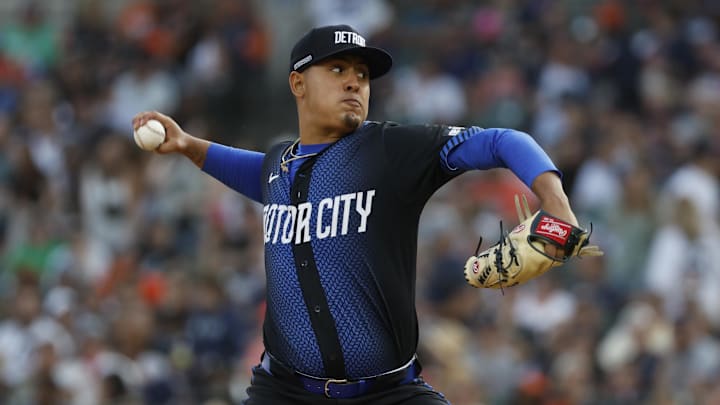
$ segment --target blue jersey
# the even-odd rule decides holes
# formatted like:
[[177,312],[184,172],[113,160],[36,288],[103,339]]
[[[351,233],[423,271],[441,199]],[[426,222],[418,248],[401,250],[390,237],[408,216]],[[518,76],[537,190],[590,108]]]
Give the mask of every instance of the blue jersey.
[[[299,153],[290,142],[277,145],[262,157],[262,169],[255,184],[260,190],[243,190],[246,194],[262,201],[267,283],[267,307],[264,331],[265,348],[275,357],[296,370],[311,375],[338,378],[354,378],[379,374],[405,364],[415,353],[418,337],[415,303],[415,275],[419,218],[426,202],[439,187],[466,170],[509,166],[528,186],[539,173],[557,169],[527,134],[508,136],[504,131],[442,126],[410,126],[370,122],[308,158],[297,161],[293,171],[283,169],[281,159]],[[232,186],[231,179],[221,178],[219,169],[214,168],[222,151],[211,146],[205,170]],[[245,159],[257,162],[261,157],[253,155]]]

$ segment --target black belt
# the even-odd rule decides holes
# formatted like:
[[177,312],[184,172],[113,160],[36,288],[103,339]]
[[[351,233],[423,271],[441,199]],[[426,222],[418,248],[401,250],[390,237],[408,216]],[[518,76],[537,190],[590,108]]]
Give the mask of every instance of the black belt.
[[261,367],[270,374],[278,378],[289,377],[293,379],[309,392],[317,394],[322,394],[329,398],[335,398],[340,399],[357,397],[372,392],[377,392],[383,389],[407,384],[418,378],[421,368],[415,356],[405,365],[397,369],[379,375],[354,379],[339,379],[316,377],[295,371],[274,358],[266,351],[262,356]]

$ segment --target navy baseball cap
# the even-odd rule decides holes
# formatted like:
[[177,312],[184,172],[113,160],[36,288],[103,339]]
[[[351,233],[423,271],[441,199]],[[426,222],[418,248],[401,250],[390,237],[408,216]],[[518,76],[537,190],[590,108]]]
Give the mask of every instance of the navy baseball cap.
[[296,71],[301,72],[308,67],[332,56],[343,54],[351,54],[361,56],[368,65],[370,80],[381,76],[389,71],[392,65],[392,58],[388,52],[379,48],[366,46],[366,40],[354,29],[347,25],[334,25],[314,28],[308,32],[296,43],[291,52],[290,65],[290,71]]

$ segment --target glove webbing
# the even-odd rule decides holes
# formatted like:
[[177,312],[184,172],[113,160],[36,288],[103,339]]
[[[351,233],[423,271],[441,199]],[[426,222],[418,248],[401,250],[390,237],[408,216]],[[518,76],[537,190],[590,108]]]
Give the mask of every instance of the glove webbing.
[[[508,271],[507,270],[512,264],[519,265],[518,259],[516,253],[516,248],[512,241],[504,230],[502,221],[500,221],[500,234],[499,247],[495,252],[495,264],[499,275],[503,277],[499,280],[501,293],[504,295],[504,290],[503,285],[507,280]],[[506,243],[510,246],[509,252],[508,253],[510,257],[510,262],[506,267],[503,262],[503,248]],[[475,255],[478,255],[482,241],[482,237],[481,236]]]

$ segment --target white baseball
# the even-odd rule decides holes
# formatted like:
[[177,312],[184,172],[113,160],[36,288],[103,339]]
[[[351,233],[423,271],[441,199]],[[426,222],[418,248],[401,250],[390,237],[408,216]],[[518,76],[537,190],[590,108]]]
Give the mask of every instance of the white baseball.
[[149,151],[155,150],[158,146],[164,142],[165,138],[165,128],[158,120],[149,120],[146,124],[138,128],[134,132],[134,139],[136,143],[141,149]]

